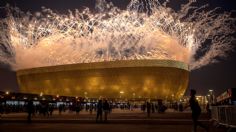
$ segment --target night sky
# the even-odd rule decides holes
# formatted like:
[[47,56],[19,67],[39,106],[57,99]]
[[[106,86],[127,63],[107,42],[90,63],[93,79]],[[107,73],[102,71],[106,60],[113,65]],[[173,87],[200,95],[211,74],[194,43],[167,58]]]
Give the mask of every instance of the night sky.
[[[228,57],[224,59],[222,59],[217,63],[208,65],[196,70],[191,71],[190,76],[189,87],[187,91],[187,95],[190,88],[196,89],[199,94],[206,94],[209,89],[213,89],[217,95],[223,92],[227,89],[231,88],[236,87],[236,48],[234,48],[234,52],[230,53]],[[8,3],[13,6],[18,6],[21,10],[33,12],[40,11],[42,6],[53,9],[60,13],[65,13],[69,9],[73,10],[77,8],[82,9],[86,7],[94,8],[96,0],[0,0],[0,7],[4,7]],[[18,91],[17,80],[16,82],[15,72],[11,71],[8,65],[0,64],[0,91]],[[232,1],[236,0],[207,0],[211,8],[220,7],[224,10],[231,11],[236,9],[236,4]],[[129,2],[128,0],[113,0],[114,5],[124,9]],[[184,0],[171,0],[171,4],[170,6],[176,9],[180,8],[180,1]],[[4,17],[5,15],[3,8],[0,8],[0,19]],[[236,47],[236,41],[232,44]],[[236,12],[234,11],[234,17]],[[205,1],[201,3],[206,3]],[[205,0],[200,0],[203,1]]]

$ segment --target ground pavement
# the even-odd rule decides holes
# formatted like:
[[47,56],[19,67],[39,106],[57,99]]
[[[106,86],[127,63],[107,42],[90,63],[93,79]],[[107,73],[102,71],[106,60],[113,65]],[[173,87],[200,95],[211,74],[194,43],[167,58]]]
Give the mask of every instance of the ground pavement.
[[[93,131],[100,132],[110,131],[113,132],[147,132],[145,131],[152,132],[191,132],[192,126],[191,116],[191,112],[188,111],[184,112],[176,112],[170,110],[162,114],[158,113],[152,113],[149,119],[146,114],[138,110],[131,111],[127,110],[121,110],[117,109],[112,112],[108,117],[108,122],[96,123],[95,121],[96,113],[89,114],[89,112],[83,111],[78,114],[74,112],[65,112],[60,115],[56,110],[52,116],[46,117],[41,115],[37,115],[32,118],[32,123],[27,123],[26,121],[27,113],[18,113],[6,114],[2,115],[0,122],[0,132],[39,132],[43,131],[44,132],[68,131],[95,132]],[[217,127],[213,126],[204,112],[200,117],[200,121],[205,124],[210,126],[210,131],[215,132],[223,132],[227,130],[223,127]],[[204,132],[204,129],[198,127],[198,132]]]

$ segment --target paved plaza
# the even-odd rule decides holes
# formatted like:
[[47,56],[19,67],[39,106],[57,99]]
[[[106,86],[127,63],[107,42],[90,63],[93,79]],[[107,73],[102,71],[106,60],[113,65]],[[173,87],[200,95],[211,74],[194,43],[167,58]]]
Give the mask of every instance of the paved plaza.
[[[26,120],[27,118],[27,113],[21,113],[3,114],[1,118],[0,132],[27,132],[25,131],[34,132],[53,132],[60,131],[64,132],[71,131],[92,132],[96,131],[98,132],[102,131],[123,132],[158,132],[191,132],[192,127],[191,112],[189,111],[181,112],[177,112],[169,110],[166,112],[161,114],[159,113],[152,113],[149,119],[146,114],[138,110],[131,111],[127,110],[122,110],[116,109],[110,115],[109,113],[108,122],[97,123],[95,122],[96,114],[94,111],[91,115],[89,112],[83,111],[78,114],[74,112],[68,112],[70,111],[65,112],[60,115],[56,110],[53,115],[48,117],[44,117],[43,115],[37,115],[32,118],[32,123],[28,124]],[[222,127],[217,127],[212,124],[206,114],[207,113],[203,113],[200,118],[200,121],[204,124],[209,126],[211,132],[223,132],[227,130],[226,128]],[[204,129],[198,127],[198,132],[204,132]]]
[[[20,123],[22,124],[16,123],[12,123],[14,124],[1,124],[0,127],[1,132],[60,132],[76,132],[74,131],[81,132],[131,132],[191,132],[192,126],[190,125],[168,125],[148,124],[138,124],[140,125],[132,124],[82,124],[78,124],[72,123],[74,124],[62,123],[54,123],[56,124],[48,123],[40,123],[32,124]],[[221,128],[214,128],[210,130],[213,132],[225,132],[225,129]],[[204,132],[204,129],[198,128],[198,132]]]

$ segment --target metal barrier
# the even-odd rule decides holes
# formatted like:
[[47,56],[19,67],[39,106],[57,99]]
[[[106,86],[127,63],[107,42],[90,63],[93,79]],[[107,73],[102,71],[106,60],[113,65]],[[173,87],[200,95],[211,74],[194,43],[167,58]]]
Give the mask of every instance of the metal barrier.
[[212,119],[218,122],[219,124],[224,125],[229,127],[233,127],[236,128],[236,106],[228,105],[225,105],[221,106],[212,106],[211,115]]

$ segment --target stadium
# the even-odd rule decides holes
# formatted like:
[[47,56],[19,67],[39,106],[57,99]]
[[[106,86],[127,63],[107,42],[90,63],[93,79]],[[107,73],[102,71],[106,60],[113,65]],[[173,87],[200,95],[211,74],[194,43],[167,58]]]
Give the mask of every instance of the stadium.
[[98,62],[75,64],[52,66],[35,68],[18,70],[17,73],[17,80],[20,88],[20,92],[25,93],[56,95],[71,96],[93,98],[115,98],[138,99],[142,98],[157,99],[179,99],[184,93],[188,85],[189,73],[188,65],[182,62],[170,60],[123,60],[121,61]]

